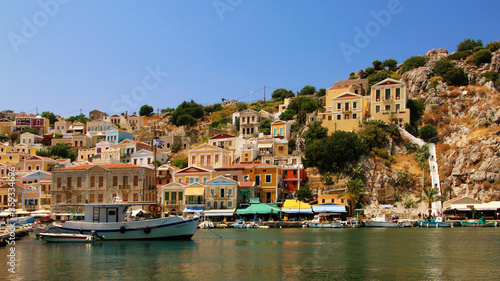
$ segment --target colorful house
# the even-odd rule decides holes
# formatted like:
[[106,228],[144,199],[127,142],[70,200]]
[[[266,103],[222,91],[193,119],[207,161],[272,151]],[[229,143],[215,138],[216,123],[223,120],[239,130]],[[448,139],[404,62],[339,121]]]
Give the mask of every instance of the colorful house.
[[49,120],[46,118],[42,117],[39,115],[30,114],[28,115],[24,113],[21,113],[15,117],[15,121],[14,128],[15,131],[20,131],[25,128],[32,128],[38,130],[41,135],[46,134],[48,133],[49,125]]
[[126,139],[129,139],[134,140],[133,134],[129,132],[122,130],[114,128],[110,128],[106,133],[106,140],[107,142],[117,144]]
[[24,160],[24,170],[27,171],[33,171],[33,170],[37,171],[41,170],[42,171],[50,171],[58,164],[55,160],[45,157],[35,155],[29,157]]
[[12,132],[14,127],[13,126],[14,123],[10,120],[5,118],[1,118],[0,121],[0,136],[5,137],[6,137]]
[[198,213],[202,212],[205,208],[205,186],[198,183],[194,183],[187,186],[185,190],[185,208],[183,212],[188,213]]
[[286,121],[278,120],[272,123],[271,124],[271,136],[275,138],[283,138],[287,139],[290,138],[291,132],[291,126],[293,122],[294,121]]
[[180,170],[178,167],[171,165],[167,164],[163,164],[163,165],[157,168],[157,180],[158,180],[157,184],[162,186],[174,181],[174,173]]
[[196,183],[200,183],[204,184],[215,176],[215,172],[213,170],[209,170],[204,168],[193,166],[189,166],[174,173],[174,180],[179,183],[189,184]]
[[185,184],[174,182],[168,183],[170,184],[163,185],[159,188],[160,194],[160,201],[163,208],[164,213],[167,214],[177,215],[183,211],[185,207],[184,193],[186,188]]
[[302,187],[306,179],[306,174],[305,170],[302,165],[296,165],[294,166],[287,166],[283,167],[282,172],[283,170],[283,187],[287,190],[291,192],[295,192]]
[[203,167],[209,169],[232,165],[233,161],[234,152],[227,149],[218,147],[208,144],[202,144],[193,148],[188,151],[188,160],[189,166],[194,166]]
[[387,78],[371,87],[371,119],[377,120],[381,120],[388,124],[391,123],[396,123],[402,125],[410,122],[410,110],[406,107],[408,95],[408,91],[406,83],[389,78]]
[[210,180],[205,183],[206,205],[206,210],[233,209],[233,213],[237,205],[238,183],[231,179],[227,178],[223,176],[218,176]]
[[[149,150],[142,149],[130,155],[131,161],[134,165],[145,166],[153,165],[154,159],[154,152]],[[166,153],[156,152],[156,161],[159,161],[160,163],[164,163],[168,161],[169,157]]]

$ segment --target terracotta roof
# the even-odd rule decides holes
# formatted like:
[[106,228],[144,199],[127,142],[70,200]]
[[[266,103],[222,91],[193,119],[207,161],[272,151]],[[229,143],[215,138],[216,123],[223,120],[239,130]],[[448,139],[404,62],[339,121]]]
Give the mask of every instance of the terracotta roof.
[[227,134],[222,133],[220,134],[219,134],[209,139],[209,140],[218,139],[233,138],[235,138],[235,136]]
[[121,163],[117,164],[101,164],[97,165],[89,164],[80,166],[76,166],[72,167],[64,168],[61,170],[70,170],[87,169],[91,167],[98,166],[108,169],[119,168],[129,168],[133,167],[142,168],[142,166],[126,163]]
[[[342,87],[334,87],[327,89],[329,90],[340,89],[349,88],[352,86],[344,86]],[[348,81],[346,80],[341,80],[344,81]]]

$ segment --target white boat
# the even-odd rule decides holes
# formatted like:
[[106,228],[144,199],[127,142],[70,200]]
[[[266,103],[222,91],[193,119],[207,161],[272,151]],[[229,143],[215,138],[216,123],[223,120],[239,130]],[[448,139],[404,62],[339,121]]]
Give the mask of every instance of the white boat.
[[87,243],[97,241],[99,240],[103,240],[104,236],[99,236],[95,233],[86,235],[82,234],[78,234],[56,233],[40,233],[39,235],[41,239],[48,242],[67,243]]
[[328,220],[328,216],[325,214],[316,214],[311,222],[307,222],[307,226],[311,228],[342,228],[342,225],[340,221],[330,221]]
[[199,216],[189,217],[184,217],[174,216],[159,218],[139,220],[134,220],[131,216],[131,212],[127,212],[130,206],[134,205],[148,206],[154,205],[157,203],[112,203],[108,204],[93,204],[71,205],[74,206],[83,206],[85,209],[85,216],[83,221],[66,221],[63,225],[52,224],[59,230],[64,233],[83,234],[90,234],[93,230],[100,235],[104,235],[106,240],[143,240],[156,239],[160,240],[173,239],[190,239],[195,233],[197,229],[199,221]]
[[379,213],[376,217],[371,219],[372,220],[367,220],[364,222],[367,227],[381,227],[392,228],[399,227],[399,223],[395,220],[391,219],[390,215],[383,213]]

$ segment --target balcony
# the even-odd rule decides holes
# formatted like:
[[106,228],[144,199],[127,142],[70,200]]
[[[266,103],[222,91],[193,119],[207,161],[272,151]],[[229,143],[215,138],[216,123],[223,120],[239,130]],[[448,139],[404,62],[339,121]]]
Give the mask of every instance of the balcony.
[[166,200],[164,203],[165,206],[169,206],[169,207],[181,205],[183,204],[183,201],[181,200]]

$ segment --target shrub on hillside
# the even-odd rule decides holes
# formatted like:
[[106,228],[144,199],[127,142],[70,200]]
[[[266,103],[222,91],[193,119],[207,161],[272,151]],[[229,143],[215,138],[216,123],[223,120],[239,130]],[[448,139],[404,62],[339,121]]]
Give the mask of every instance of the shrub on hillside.
[[434,126],[429,124],[424,126],[419,129],[419,134],[422,139],[426,141],[435,142],[437,142],[438,138],[437,128]]
[[467,75],[462,68],[460,68],[456,67],[447,71],[442,77],[448,85],[455,86],[464,86],[468,85],[468,77]]
[[497,81],[498,78],[499,80],[499,73],[495,71],[488,71],[486,72],[481,74],[480,77],[486,77],[486,80],[489,81]]
[[478,66],[485,63],[490,63],[491,61],[492,55],[490,51],[486,50],[481,50],[477,52],[472,56],[471,61],[475,63]]
[[472,55],[472,51],[468,50],[469,51],[456,52],[452,54],[451,53],[448,57],[449,60],[460,60],[465,59],[471,55]]
[[404,61],[401,67],[401,73],[405,73],[405,72],[425,65],[426,61],[426,60],[424,57],[420,56],[414,56]]
[[373,67],[367,67],[364,71],[367,75],[371,75],[371,74],[375,73],[375,68]]
[[460,42],[457,46],[457,52],[470,50],[474,50],[474,48],[479,47],[483,47],[483,44],[481,39],[480,39],[476,41],[473,39],[465,39],[464,41]]
[[436,75],[440,75],[440,76],[447,72],[449,70],[455,67],[455,66],[451,61],[447,60],[443,60],[436,62],[435,66],[433,70],[433,71]]
[[494,52],[498,50],[500,47],[500,41],[491,41],[493,42],[489,42],[485,47],[485,49],[489,50],[490,52]]

